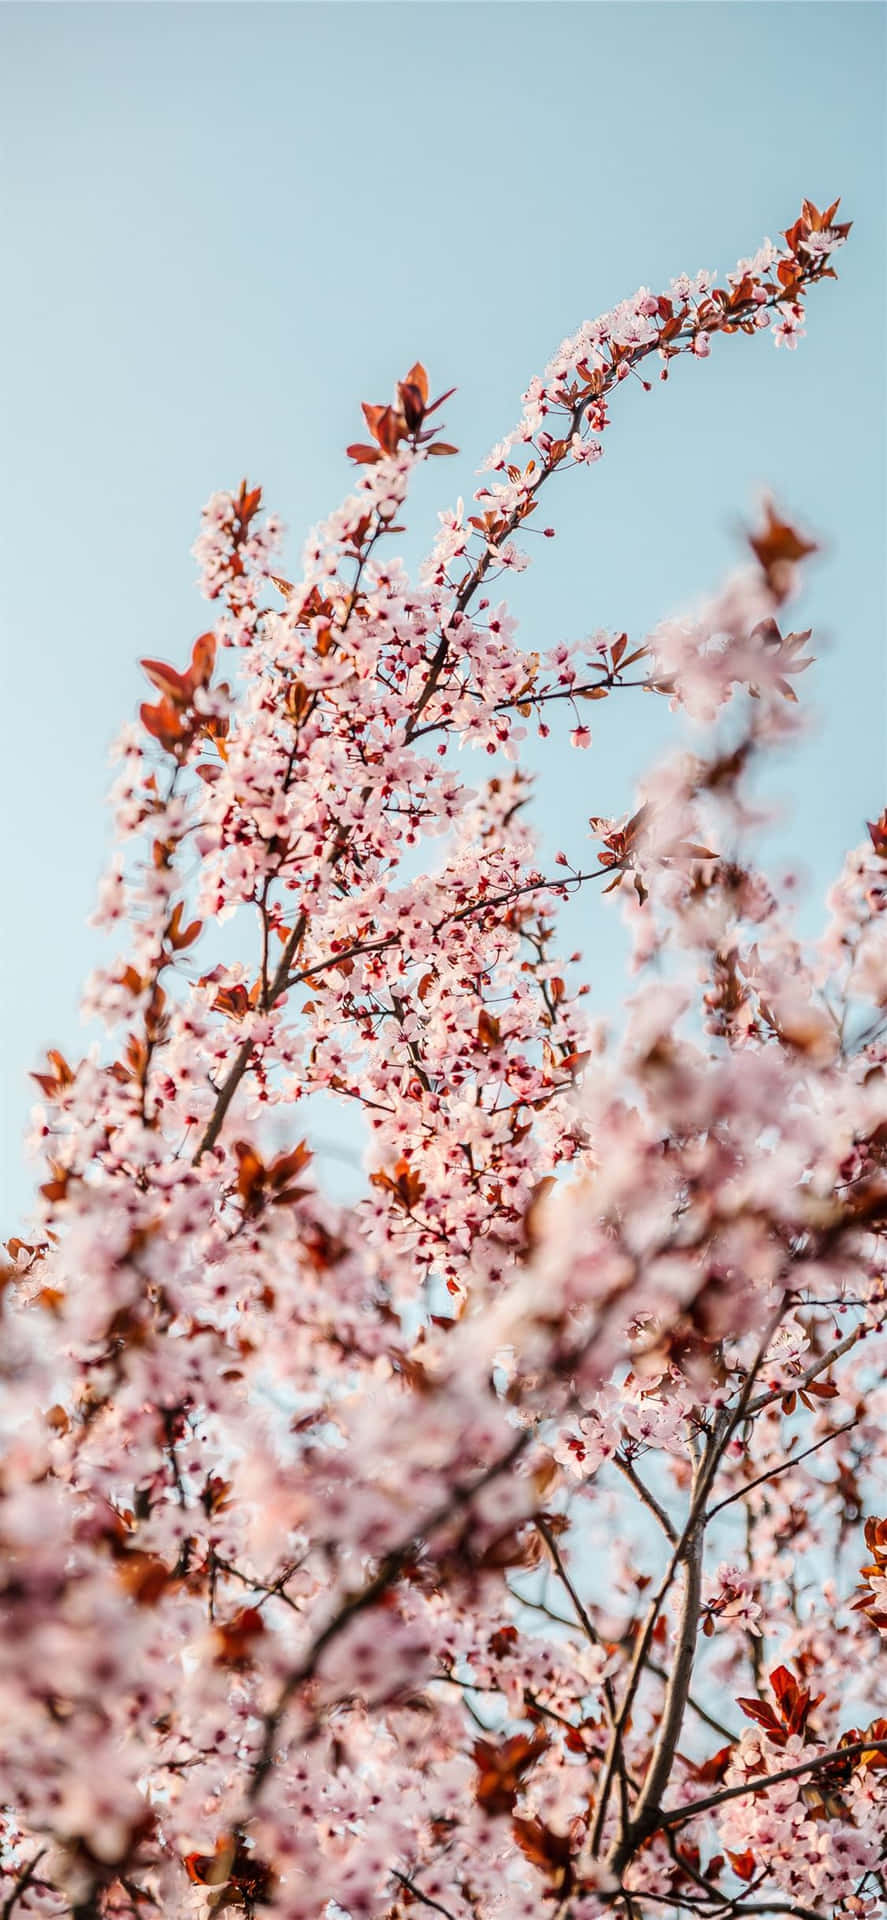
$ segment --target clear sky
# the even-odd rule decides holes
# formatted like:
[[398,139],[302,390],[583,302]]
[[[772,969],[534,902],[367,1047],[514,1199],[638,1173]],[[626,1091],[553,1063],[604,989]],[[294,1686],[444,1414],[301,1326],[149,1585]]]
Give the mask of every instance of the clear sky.
[[[189,553],[203,499],[248,474],[286,518],[294,567],[304,531],[350,488],[343,447],[359,430],[358,401],[387,399],[393,379],[421,356],[437,388],[458,384],[446,418],[461,459],[430,466],[414,496],[408,552],[429,545],[437,507],[470,490],[482,454],[516,418],[521,390],[567,331],[644,283],[657,288],[681,270],[729,266],[792,221],[804,194],[823,204],[840,193],[855,227],[833,283],[814,292],[807,338],[792,356],[763,339],[720,341],[705,365],[680,365],[667,387],[618,394],[604,462],[561,483],[557,539],[511,588],[527,646],[622,625],[637,633],[717,581],[737,554],[737,530],[765,485],[826,542],[802,611],[817,624],[820,663],[804,683],[820,725],[784,773],[797,810],[783,845],[804,855],[814,898],[885,797],[884,9],[876,3],[567,3],[246,4],[240,4],[0,5],[0,127],[5,295],[0,312],[5,457],[0,485],[0,608],[5,654],[3,1039],[8,1193],[0,1221],[11,1232],[28,1190],[17,1141],[31,1102],[25,1075],[48,1043],[78,1052],[78,983],[100,951],[86,923],[106,842],[107,745],[140,696],[139,655],[182,661],[206,619]],[[551,758],[539,801],[544,836],[582,854],[587,814],[621,809],[647,745],[664,736],[658,705],[596,707],[592,752]],[[612,935],[591,905],[579,929],[603,1011],[619,991]]]

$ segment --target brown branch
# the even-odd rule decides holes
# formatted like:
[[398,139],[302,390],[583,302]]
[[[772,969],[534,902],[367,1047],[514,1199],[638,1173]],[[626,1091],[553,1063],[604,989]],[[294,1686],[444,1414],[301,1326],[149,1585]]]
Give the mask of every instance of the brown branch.
[[[599,1790],[589,1845],[593,1857],[597,1857],[603,1832],[608,1798],[624,1731],[649,1652],[659,1613],[677,1571],[687,1555],[694,1553],[697,1528],[704,1537],[706,1501],[720,1461],[733,1434],[745,1418],[755,1379],[785,1307],[783,1297],[764,1331],[756,1357],[747,1375],[735,1409],[731,1412],[725,1409],[718,1415],[708,1442],[707,1450],[695,1475],[689,1513],[651,1604],[635,1650],[621,1707],[615,1723]],[[693,1661],[685,1676],[688,1685]]]
[[670,1517],[640,1477],[629,1457],[616,1453],[613,1457],[613,1463],[629,1481],[643,1502],[653,1514],[672,1545],[677,1541],[677,1530]]
[[595,1816],[589,1840],[591,1853],[596,1857],[600,1847],[609,1794],[623,1735],[648,1653],[659,1611],[689,1543],[691,1529],[689,1522],[676,1543],[637,1640],[621,1705],[614,1724],[596,1800]]
[[841,1435],[854,1428],[858,1423],[858,1417],[854,1417],[796,1455],[790,1455],[776,1466],[762,1473],[708,1509],[706,1523],[725,1508],[742,1499],[753,1489],[775,1478],[825,1446],[831,1444]]
[[745,1410],[745,1417],[750,1417],[781,1400],[791,1393],[799,1393],[855,1345],[868,1329],[862,1323],[826,1354],[811,1364],[795,1381],[762,1394],[748,1404]]
[[608,1861],[611,1870],[619,1874],[638,1845],[656,1825],[659,1801],[670,1776],[684,1715],[694,1660],[700,1607],[705,1522],[702,1514],[690,1531],[680,1557],[685,1570],[684,1592],[676,1647],[666,1687],[665,1700],[654,1749],[639,1800],[626,1831],[625,1826]]
[[[587,871],[572,870],[564,877],[538,877],[496,895],[485,896],[451,912],[431,924],[431,932],[436,936],[448,925],[512,902],[528,893],[555,890],[562,891],[592,880],[612,877],[613,868],[603,867]],[[356,942],[291,976],[285,983],[286,991],[300,984],[311,985],[317,975],[335,968],[352,959],[390,950],[403,945],[403,936],[397,932],[374,940]]]
[[[746,1916],[774,1914],[795,1916],[795,1920],[830,1920],[821,1911],[791,1902],[776,1900],[756,1904],[715,1894],[706,1902],[677,1892],[663,1895],[646,1888],[635,1897],[661,1905],[674,1905],[686,1908],[689,1912],[700,1915],[714,1914],[718,1920],[734,1920],[734,1916]],[[623,1894],[625,1889],[620,1888],[614,1898]],[[682,1869],[687,1871],[687,1863],[681,1861]]]
[[[536,708],[558,700],[575,701],[601,689],[608,693],[624,689],[658,690],[658,683],[651,679],[627,680],[617,675],[606,675],[595,681],[584,682],[576,686],[548,689],[536,692],[531,689],[492,704],[485,702],[481,691],[464,683],[459,691],[462,697],[469,698],[489,707],[489,712],[496,713],[530,707]],[[448,719],[440,719],[418,729],[412,736],[413,741],[443,730],[451,723]]]
[[276,1582],[270,1584],[247,1574],[220,1555],[211,1547],[212,1569],[217,1569],[235,1579],[249,1591],[261,1595],[260,1607],[268,1598],[279,1598],[289,1607],[301,1615],[304,1610],[285,1590],[287,1584],[301,1565],[301,1561],[295,1561],[286,1568]]
[[392,1876],[417,1899],[424,1905],[445,1916],[447,1920],[456,1920],[451,1910],[424,1892],[413,1879],[396,1869],[392,1869]]
[[[547,1522],[540,1516],[536,1516],[535,1524],[550,1553],[556,1570],[589,1642],[598,1649],[601,1645],[601,1639],[576,1589],[563,1559],[557,1539]],[[623,1827],[627,1824],[629,1809],[629,1783],[625,1760],[620,1748],[617,1756],[621,1815]],[[615,1692],[611,1677],[605,1677],[602,1688],[606,1717],[611,1729],[615,1726],[617,1710]]]
[[[242,1044],[218,1094],[213,1113],[206,1127],[194,1156],[194,1165],[198,1164],[203,1155],[215,1145],[234,1095],[248,1067],[255,1048],[255,1042],[248,1036]],[[308,915],[303,911],[299,916],[288,938],[267,994],[262,996],[267,1008],[271,1008],[286,987],[290,968],[306,931]]]
[[867,1752],[887,1752],[887,1740],[873,1738],[850,1743],[843,1747],[820,1754],[770,1775],[756,1776],[744,1783],[732,1785],[706,1798],[691,1802],[685,1806],[665,1811],[660,1810],[652,1832],[680,1825],[733,1799],[765,1791],[771,1787],[821,1769],[840,1761],[857,1758]]
[[548,1523],[541,1515],[536,1515],[534,1525],[547,1546],[558,1575],[569,1597],[581,1626],[591,1644],[597,1648],[601,1646],[601,1638],[590,1617],[576,1589],[563,1559],[557,1539]]
[[0,1910],[0,1920],[10,1920],[16,1905],[29,1886],[33,1883],[37,1868],[47,1851],[45,1846],[40,1848],[22,1870]]
[[[692,1694],[688,1694],[687,1705],[710,1729],[718,1734],[724,1741],[734,1744],[738,1738],[737,1734],[711,1714]],[[569,1628],[574,1623],[541,1601],[523,1596],[514,1586],[508,1589],[522,1606],[539,1613],[559,1625]],[[668,1675],[667,1669],[656,1661],[648,1659],[647,1670],[662,1682],[667,1682]],[[624,1651],[625,1642],[619,1643]]]

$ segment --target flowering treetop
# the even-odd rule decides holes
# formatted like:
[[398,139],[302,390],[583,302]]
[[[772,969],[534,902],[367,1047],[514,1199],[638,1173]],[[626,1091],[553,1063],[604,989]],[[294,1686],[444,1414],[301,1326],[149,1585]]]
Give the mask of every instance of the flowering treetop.
[[[195,553],[218,616],[182,669],[144,661],[153,694],[119,744],[115,848],[96,916],[126,944],[85,990],[110,1037],[76,1066],[49,1054],[34,1133],[47,1162],[34,1229],[7,1244],[2,1452],[3,1919],[272,1911],[286,1920],[441,1913],[453,1920],[768,1913],[874,1916],[883,1898],[887,1732],[868,1673],[887,1623],[883,1384],[887,815],[846,863],[820,947],[802,951],[788,906],[752,861],[757,766],[797,728],[796,680],[809,658],[787,615],[810,543],[770,506],[744,569],[706,606],[635,644],[623,633],[526,652],[494,583],[527,564],[522,538],[553,472],[598,460],[619,384],[762,328],[794,347],[807,299],[849,229],[807,202],[794,226],[716,286],[708,274],[636,295],[565,341],[489,461],[471,513],[448,511],[418,583],[391,554],[413,468],[449,452],[421,363],[386,406],[366,406],[355,493],[309,537],[298,583],[279,573],[280,527],[248,485],[210,500]],[[518,750],[529,725],[589,745],[592,704],[639,685],[687,712],[698,732],[647,779],[630,818],[591,820],[592,854],[538,866]],[[580,887],[600,883],[626,903],[640,976],[618,1050],[606,1047],[572,957],[557,954],[557,910]],[[348,1207],[318,1183],[309,1140],[317,1094],[364,1120],[366,1181]]]

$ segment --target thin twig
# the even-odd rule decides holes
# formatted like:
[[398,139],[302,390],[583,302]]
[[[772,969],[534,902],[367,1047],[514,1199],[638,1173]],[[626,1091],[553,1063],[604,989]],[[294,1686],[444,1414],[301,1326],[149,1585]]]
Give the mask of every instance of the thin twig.
[[629,1481],[643,1502],[654,1515],[658,1523],[672,1544],[677,1540],[677,1531],[670,1517],[650,1490],[641,1479],[632,1462],[628,1457],[616,1453],[613,1457],[613,1463]]
[[447,1920],[456,1920],[450,1909],[427,1894],[408,1876],[394,1868],[392,1875],[396,1880],[424,1905],[445,1916]]
[[743,1499],[751,1490],[773,1479],[802,1461],[853,1428],[858,1424],[858,1417],[854,1417],[796,1455],[790,1455],[776,1466],[762,1473],[720,1501],[708,1510],[706,1517],[706,1523],[724,1509],[739,1500]]
[[862,1323],[825,1355],[816,1360],[797,1380],[764,1393],[748,1404],[745,1410],[746,1417],[751,1417],[773,1404],[783,1399],[790,1393],[800,1393],[839,1358],[853,1347],[867,1330]]

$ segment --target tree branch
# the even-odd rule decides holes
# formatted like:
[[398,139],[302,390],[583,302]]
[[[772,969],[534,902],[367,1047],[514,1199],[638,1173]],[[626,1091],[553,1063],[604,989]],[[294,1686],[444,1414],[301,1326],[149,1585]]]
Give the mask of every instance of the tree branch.
[[34,1880],[37,1868],[47,1851],[45,1846],[40,1848],[22,1870],[0,1910],[0,1920],[10,1920],[16,1905],[21,1897]]
[[887,1752],[887,1740],[874,1738],[850,1743],[843,1747],[820,1754],[770,1775],[756,1776],[745,1783],[732,1785],[717,1793],[679,1808],[660,1812],[653,1831],[678,1826],[735,1798],[765,1791],[769,1788],[782,1783],[828,1767],[836,1762],[856,1758],[867,1752]]
[[776,1466],[762,1473],[708,1509],[706,1524],[725,1508],[744,1498],[753,1489],[773,1479],[836,1440],[839,1436],[854,1428],[858,1423],[857,1416],[827,1434],[797,1455],[790,1455]]

